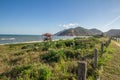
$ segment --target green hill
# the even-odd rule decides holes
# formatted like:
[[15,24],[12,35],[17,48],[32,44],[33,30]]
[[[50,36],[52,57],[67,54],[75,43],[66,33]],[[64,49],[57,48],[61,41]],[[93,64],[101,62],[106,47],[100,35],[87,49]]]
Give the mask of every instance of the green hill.
[[77,28],[72,28],[61,31],[55,34],[55,35],[60,36],[88,36],[100,34],[102,33],[102,31],[95,29],[86,29],[82,27],[75,27]]
[[112,36],[120,36],[120,29],[112,29],[104,33],[106,34],[106,35],[111,37]]

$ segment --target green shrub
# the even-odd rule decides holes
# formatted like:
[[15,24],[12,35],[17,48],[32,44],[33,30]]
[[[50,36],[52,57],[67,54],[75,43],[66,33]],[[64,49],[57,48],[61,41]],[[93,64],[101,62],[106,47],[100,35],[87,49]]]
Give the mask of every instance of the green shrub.
[[39,70],[39,76],[38,80],[48,80],[49,76],[50,78],[51,71],[46,67],[41,67]]
[[93,67],[89,67],[88,69],[87,67],[87,76],[88,80],[95,80],[95,76],[96,78],[99,74],[99,73],[98,69],[94,69]]
[[41,48],[39,47],[35,47],[34,46],[33,51],[41,51]]
[[75,49],[81,49],[86,48],[86,43],[84,41],[80,40],[76,40],[74,41],[75,47]]
[[62,48],[64,45],[64,43],[60,41],[59,41],[54,45],[58,48]]
[[75,56],[75,54],[73,50],[69,49],[65,49],[64,52],[65,56],[68,58],[74,58]]
[[18,66],[14,68],[9,72],[2,75],[1,76],[0,78],[2,78],[2,76],[6,76],[8,79],[13,80],[48,80],[48,79],[50,76],[51,72],[49,68],[44,65],[39,65],[39,67],[37,67],[33,65],[29,65],[25,66]]
[[46,46],[45,46],[43,48],[42,46],[42,51],[46,51],[50,48]]
[[95,47],[95,43],[94,42],[90,42],[88,46],[86,47],[93,48]]
[[26,45],[21,48],[22,49],[29,49],[34,48],[34,45]]
[[67,40],[65,41],[64,42],[64,43],[66,47],[70,47],[73,46],[73,40]]
[[25,80],[21,77],[17,77],[16,80]]
[[86,41],[76,41],[75,44],[75,49],[87,49],[92,48],[96,45],[95,44],[94,42]]
[[75,49],[75,58],[78,59],[81,57],[82,53],[81,49],[77,49],[76,51]]
[[[17,66],[11,70],[7,73],[3,74],[4,76],[8,77],[12,80],[13,78],[18,80],[22,80],[24,74],[26,78],[26,74],[29,74],[31,69],[32,69],[32,66],[30,65],[26,65],[28,66]],[[21,77],[20,78],[20,76],[21,76]]]
[[13,55],[17,56],[24,55],[26,53],[23,51],[16,53]]
[[41,55],[41,59],[46,61],[47,62],[56,62],[60,61],[63,56],[64,56],[62,51],[57,51],[53,49],[49,51],[48,52],[48,53]]
[[107,49],[107,53],[110,54],[112,54],[116,52],[115,49],[111,48],[109,49]]
[[49,48],[52,46],[51,42],[44,42],[44,44],[42,46],[42,51],[46,51],[50,49]]
[[37,47],[41,46],[41,43],[36,43],[33,45]]

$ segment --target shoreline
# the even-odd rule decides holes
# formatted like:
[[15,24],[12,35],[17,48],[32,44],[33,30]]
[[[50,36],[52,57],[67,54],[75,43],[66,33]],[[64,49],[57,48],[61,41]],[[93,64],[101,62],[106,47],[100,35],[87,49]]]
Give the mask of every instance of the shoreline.
[[[23,44],[27,43],[25,44],[30,43],[34,43],[45,42],[42,40],[40,41],[31,41],[23,42],[11,43],[0,44],[1,47],[1,45],[5,45],[18,44]],[[56,40],[51,40],[53,41],[57,41],[61,39],[54,39]],[[67,39],[63,39],[61,40],[65,40]]]
[[16,44],[20,44],[29,43],[33,43],[42,42],[44,41],[26,41],[28,42],[23,42],[11,43],[0,44],[1,45],[7,45]]
[[[0,46],[2,45],[6,45],[19,44],[23,44],[27,43],[25,44],[29,43],[33,43],[44,42],[43,40],[38,40],[40,41],[32,41],[20,42],[10,43],[6,43],[0,44]],[[74,39],[75,37],[71,38],[67,38],[61,39],[55,39],[51,41],[65,40],[70,39]],[[79,36],[80,38],[88,38],[92,36],[90,36]],[[78,36],[77,36],[77,37],[78,37]]]

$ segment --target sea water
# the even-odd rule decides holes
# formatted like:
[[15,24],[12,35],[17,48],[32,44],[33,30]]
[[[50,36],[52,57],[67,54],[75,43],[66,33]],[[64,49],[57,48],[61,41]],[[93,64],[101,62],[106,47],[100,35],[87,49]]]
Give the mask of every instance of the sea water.
[[[43,41],[43,36],[39,35],[0,35],[0,44],[10,44],[21,43],[25,42],[38,41]],[[75,37],[72,36],[52,36],[53,41],[54,40],[65,39],[70,39]]]

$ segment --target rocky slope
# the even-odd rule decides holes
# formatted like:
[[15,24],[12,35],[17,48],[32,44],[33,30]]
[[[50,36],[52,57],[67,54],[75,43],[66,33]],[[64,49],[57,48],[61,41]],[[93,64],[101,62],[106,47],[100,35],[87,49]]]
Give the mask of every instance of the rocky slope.
[[72,28],[61,31],[55,34],[55,35],[60,36],[88,36],[95,35],[99,35],[103,32],[97,29],[86,29],[82,27],[75,27],[77,28]]

